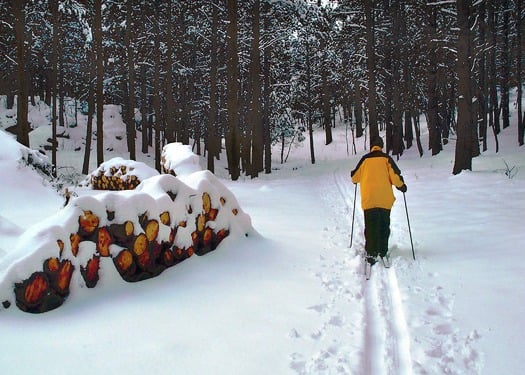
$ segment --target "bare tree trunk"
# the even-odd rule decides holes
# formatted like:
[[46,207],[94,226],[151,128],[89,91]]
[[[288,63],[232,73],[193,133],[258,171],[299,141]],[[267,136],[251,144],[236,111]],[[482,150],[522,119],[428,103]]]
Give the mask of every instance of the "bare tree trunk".
[[402,84],[400,74],[401,48],[399,44],[400,36],[401,19],[400,0],[392,1],[391,9],[393,32],[393,39],[394,43],[392,52],[393,76],[392,78],[395,89],[393,91],[393,103],[392,118],[393,122],[392,147],[392,151],[393,155],[399,156],[403,154],[404,149],[403,136],[402,107],[401,100],[401,90]]
[[[405,126],[404,133],[404,137],[406,144],[407,149],[410,149],[412,146],[414,137],[413,133],[412,124],[412,117],[413,99],[411,94],[413,85],[412,80],[411,70],[409,68],[409,62],[408,51],[404,51],[403,58],[403,82],[405,95],[403,104],[404,108],[404,120]],[[403,27],[406,28],[406,23],[403,23]]]
[[430,51],[429,52],[429,66],[427,78],[428,83],[427,84],[427,120],[429,132],[429,148],[431,151],[432,155],[436,155],[442,150],[441,135],[441,128],[439,119],[438,104],[437,75],[438,66],[437,65],[437,58],[435,42],[437,33],[436,29],[437,27],[437,11],[433,5],[430,5],[426,7],[429,11],[429,19],[426,36]]
[[361,87],[359,81],[356,81],[355,85],[354,94],[354,106],[355,128],[355,138],[359,138],[363,136],[363,115],[362,108]]
[[420,157],[423,156],[423,147],[422,145],[420,136],[421,136],[420,128],[419,117],[418,116],[414,116],[414,125],[416,136],[416,142]]
[[219,152],[220,144],[217,133],[218,121],[218,38],[219,26],[218,5],[213,0],[212,5],[212,25],[211,36],[210,59],[210,109],[208,117],[208,122],[206,139],[207,159],[207,169],[213,173],[214,173],[214,161]]
[[500,82],[501,100],[500,106],[502,118],[502,128],[504,129],[510,126],[510,114],[509,110],[510,102],[509,96],[510,68],[511,63],[510,60],[510,43],[509,39],[510,25],[510,13],[509,0],[503,0],[502,3],[503,16],[502,23],[502,36],[501,61],[501,78]]
[[469,21],[471,10],[471,0],[457,0],[457,21],[458,25],[457,58],[458,96],[457,142],[455,152],[455,161],[453,169],[453,174],[457,174],[464,170],[472,170],[472,122],[471,110],[472,105],[471,94],[470,59],[469,53],[470,49],[470,36]]
[[50,85],[52,92],[52,157],[53,175],[56,176],[57,160],[57,100],[58,84],[57,79],[58,75],[59,35],[59,23],[58,0],[50,0],[49,4],[52,17],[53,30],[52,33],[52,40],[51,69],[51,80]]
[[[328,77],[327,45],[326,41],[327,37],[325,27],[325,20],[321,20],[320,46],[319,49],[322,56],[321,67],[320,66],[321,74],[321,109],[323,125],[325,132],[325,145],[331,144],[333,140],[331,124],[330,92]],[[320,12],[323,13],[321,0],[318,0],[318,7]]]
[[103,114],[104,106],[103,87],[104,69],[103,62],[104,58],[102,44],[102,0],[94,0],[94,8],[95,12],[94,23],[94,42],[96,54],[96,103],[97,103],[96,107],[97,111],[96,115],[97,129],[96,133],[97,139],[97,165],[104,163],[104,145],[103,138],[104,134],[103,129]]
[[377,108],[375,74],[375,50],[374,27],[374,22],[373,18],[372,5],[370,0],[363,0],[365,13],[366,25],[366,48],[367,60],[368,82],[368,110],[370,134],[370,140],[379,137],[379,132],[377,120]]
[[168,0],[167,5],[166,43],[166,79],[166,126],[165,135],[168,143],[175,142],[175,112],[173,94],[173,32],[172,9],[172,1]]
[[82,172],[84,175],[88,175],[89,169],[90,157],[92,140],[93,116],[95,108],[95,100],[94,96],[93,83],[95,79],[96,75],[96,65],[94,55],[94,53],[91,49],[88,53],[87,61],[89,74],[88,101],[88,113],[86,133],[86,143],[85,148],[83,165]]
[[479,106],[478,123],[479,133],[482,140],[482,150],[485,151],[488,149],[487,142],[487,128],[488,124],[487,120],[488,108],[487,102],[488,94],[487,54],[486,52],[487,46],[487,35],[486,12],[485,3],[480,3],[479,32],[479,46],[481,50],[479,53],[479,71],[478,98]]
[[25,22],[25,10],[26,0],[16,0],[12,2],[15,21],[16,53],[18,67],[17,72],[18,81],[17,104],[17,138],[18,142],[25,146],[29,147],[29,133],[28,110],[28,97],[26,77],[26,54],[24,42]]
[[315,154],[314,147],[313,130],[312,101],[312,75],[311,71],[312,69],[311,65],[310,50],[310,41],[306,40],[306,71],[307,103],[307,126],[309,135],[309,139],[311,162],[313,164],[315,164]]
[[488,18],[489,43],[490,47],[489,54],[489,80],[490,102],[490,108],[491,112],[489,116],[489,124],[493,129],[494,134],[496,141],[496,152],[498,152],[498,141],[497,136],[500,132],[500,128],[499,115],[500,111],[498,107],[497,84],[498,80],[497,76],[496,61],[496,51],[497,45],[496,41],[497,27],[497,14],[495,10],[496,4],[495,6],[494,0],[487,0]]
[[238,97],[239,93],[238,50],[237,33],[238,33],[237,18],[237,0],[226,0],[228,8],[228,16],[229,22],[227,30],[227,81],[228,91],[227,96],[228,118],[228,125],[225,137],[229,173],[233,181],[237,180],[240,176],[240,145],[239,122],[239,101]]
[[141,75],[141,103],[140,107],[141,117],[141,146],[141,150],[143,154],[147,154],[149,150],[148,146],[149,144],[148,137],[148,110],[149,106],[148,104],[147,85],[147,81],[146,64],[141,64],[140,77]]
[[62,51],[64,47],[64,42],[62,37],[61,24],[61,16],[57,11],[57,28],[58,40],[56,52],[57,53],[56,60],[57,58],[56,89],[56,96],[58,99],[59,103],[57,108],[58,112],[58,123],[61,128],[65,128],[65,99],[64,76],[64,57]]
[[155,47],[153,87],[153,91],[152,95],[153,101],[153,105],[155,116],[154,141],[155,163],[155,169],[161,173],[161,128],[162,118],[161,114],[160,89],[160,71],[161,67],[160,56],[160,36],[158,31],[155,36]]
[[254,0],[252,15],[252,34],[251,63],[251,86],[252,90],[250,115],[252,126],[252,169],[251,178],[258,177],[259,172],[263,172],[263,145],[264,147],[263,136],[262,107],[261,102],[261,73],[260,40],[260,0]]
[[[267,174],[271,173],[271,143],[270,120],[270,100],[271,90],[270,71],[271,67],[270,64],[272,53],[268,43],[264,49],[263,75],[264,79],[263,100],[263,126],[264,132],[263,136],[264,144],[264,165],[265,173]],[[264,27],[266,34],[270,31],[268,9],[269,5],[267,2],[263,2],[264,12]]]
[[525,126],[523,117],[522,106],[522,60],[523,56],[522,43],[522,16],[521,16],[523,7],[522,6],[522,0],[515,0],[516,30],[516,74],[517,96],[518,127],[518,142],[521,147],[524,143],[525,131]]
[[134,51],[132,43],[133,35],[133,0],[127,0],[126,24],[125,37],[125,41],[127,53],[128,80],[127,89],[128,89],[126,118],[125,120],[127,131],[127,140],[128,150],[131,160],[136,160],[136,154],[135,139],[136,135],[135,128],[135,70]]

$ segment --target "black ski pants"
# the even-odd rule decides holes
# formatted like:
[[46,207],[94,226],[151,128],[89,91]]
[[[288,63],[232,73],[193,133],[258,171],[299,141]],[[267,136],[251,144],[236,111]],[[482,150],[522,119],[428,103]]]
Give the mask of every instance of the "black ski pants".
[[390,210],[382,208],[373,208],[371,209],[364,210],[365,226],[365,246],[368,256],[375,257],[379,256],[385,257],[388,251],[388,243],[390,232]]

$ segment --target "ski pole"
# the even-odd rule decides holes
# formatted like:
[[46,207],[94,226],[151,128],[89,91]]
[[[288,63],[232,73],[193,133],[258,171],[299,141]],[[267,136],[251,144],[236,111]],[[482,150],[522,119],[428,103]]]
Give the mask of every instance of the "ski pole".
[[405,193],[403,193],[404,200],[406,213],[408,226],[410,238],[412,251],[414,261],[416,258],[415,259],[415,254],[414,247],[412,237],[410,223],[407,206],[406,197]]
[[351,228],[351,234],[349,248],[353,247],[352,246],[353,238],[354,224],[355,210],[356,202],[357,188],[357,184],[355,184],[355,187],[353,205],[352,221]]

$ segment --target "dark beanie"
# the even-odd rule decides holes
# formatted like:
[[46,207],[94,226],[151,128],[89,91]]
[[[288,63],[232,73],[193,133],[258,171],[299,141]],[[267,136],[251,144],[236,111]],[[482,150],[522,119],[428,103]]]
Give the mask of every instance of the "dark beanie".
[[382,148],[384,147],[383,139],[382,138],[378,136],[370,141],[370,146],[371,150],[374,146],[378,146]]

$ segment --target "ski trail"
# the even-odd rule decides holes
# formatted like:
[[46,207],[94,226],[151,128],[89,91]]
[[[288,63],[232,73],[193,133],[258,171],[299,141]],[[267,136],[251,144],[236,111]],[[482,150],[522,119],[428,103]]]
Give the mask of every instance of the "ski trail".
[[397,365],[398,373],[408,375],[412,374],[412,361],[410,349],[410,339],[409,332],[403,308],[402,300],[396,274],[394,269],[387,270],[390,295],[390,300],[392,311],[392,322],[394,322],[392,329],[395,333],[395,337],[397,338]]
[[[354,221],[354,237],[351,251],[347,247],[351,228],[355,189],[350,180],[347,169],[335,167],[333,171],[333,177],[319,187],[321,196],[326,200],[327,208],[334,210],[335,215],[327,215],[327,223],[321,235],[327,240],[320,257],[320,267],[314,270],[314,274],[319,280],[325,291],[316,305],[308,306],[307,309],[316,313],[314,329],[304,332],[293,329],[289,335],[291,339],[308,343],[311,349],[293,352],[290,356],[290,368],[298,374],[330,375],[338,373],[342,374],[399,375],[409,375],[413,373],[409,331],[407,326],[401,294],[395,268],[385,269],[380,263],[374,266],[370,280],[366,280],[363,272],[364,222],[361,207],[356,207]],[[402,259],[396,259],[394,263],[401,265]],[[354,203],[360,206],[360,201],[358,196]]]
[[390,341],[390,351],[388,354],[391,360],[389,373],[394,374],[404,374],[408,375],[412,374],[412,361],[410,351],[410,338],[402,303],[401,293],[399,288],[395,269],[392,268],[388,269],[381,269],[378,276],[381,276],[381,287],[385,322],[387,326],[387,341]]
[[[371,278],[367,281],[363,275],[364,315],[363,319],[364,333],[364,345],[362,363],[365,374],[398,374],[409,375],[413,374],[410,346],[410,337],[403,307],[402,298],[395,269],[393,268],[386,269],[380,264],[376,264],[373,268]],[[335,183],[344,200],[351,224],[354,198],[354,190],[350,188],[352,182],[345,180],[343,173],[338,169],[334,169],[334,176]],[[357,255],[364,246],[364,242],[359,234],[363,232],[363,218],[356,207],[354,221],[354,242]],[[362,267],[357,267],[356,272],[363,272]],[[359,205],[359,198],[354,203]]]
[[385,348],[384,344],[385,338],[383,334],[385,330],[384,322],[378,309],[379,303],[377,278],[374,272],[371,277],[364,286],[365,292],[364,294],[366,303],[364,321],[365,326],[364,353],[364,357],[363,366],[366,374],[385,374],[386,370],[384,366],[383,355]]
[[413,374],[410,347],[410,341],[409,332],[403,309],[401,294],[394,268],[385,269],[377,263],[373,268],[372,275],[369,281],[364,280],[365,309],[366,313],[363,319],[365,327],[363,368],[366,374],[398,374],[409,375]]

